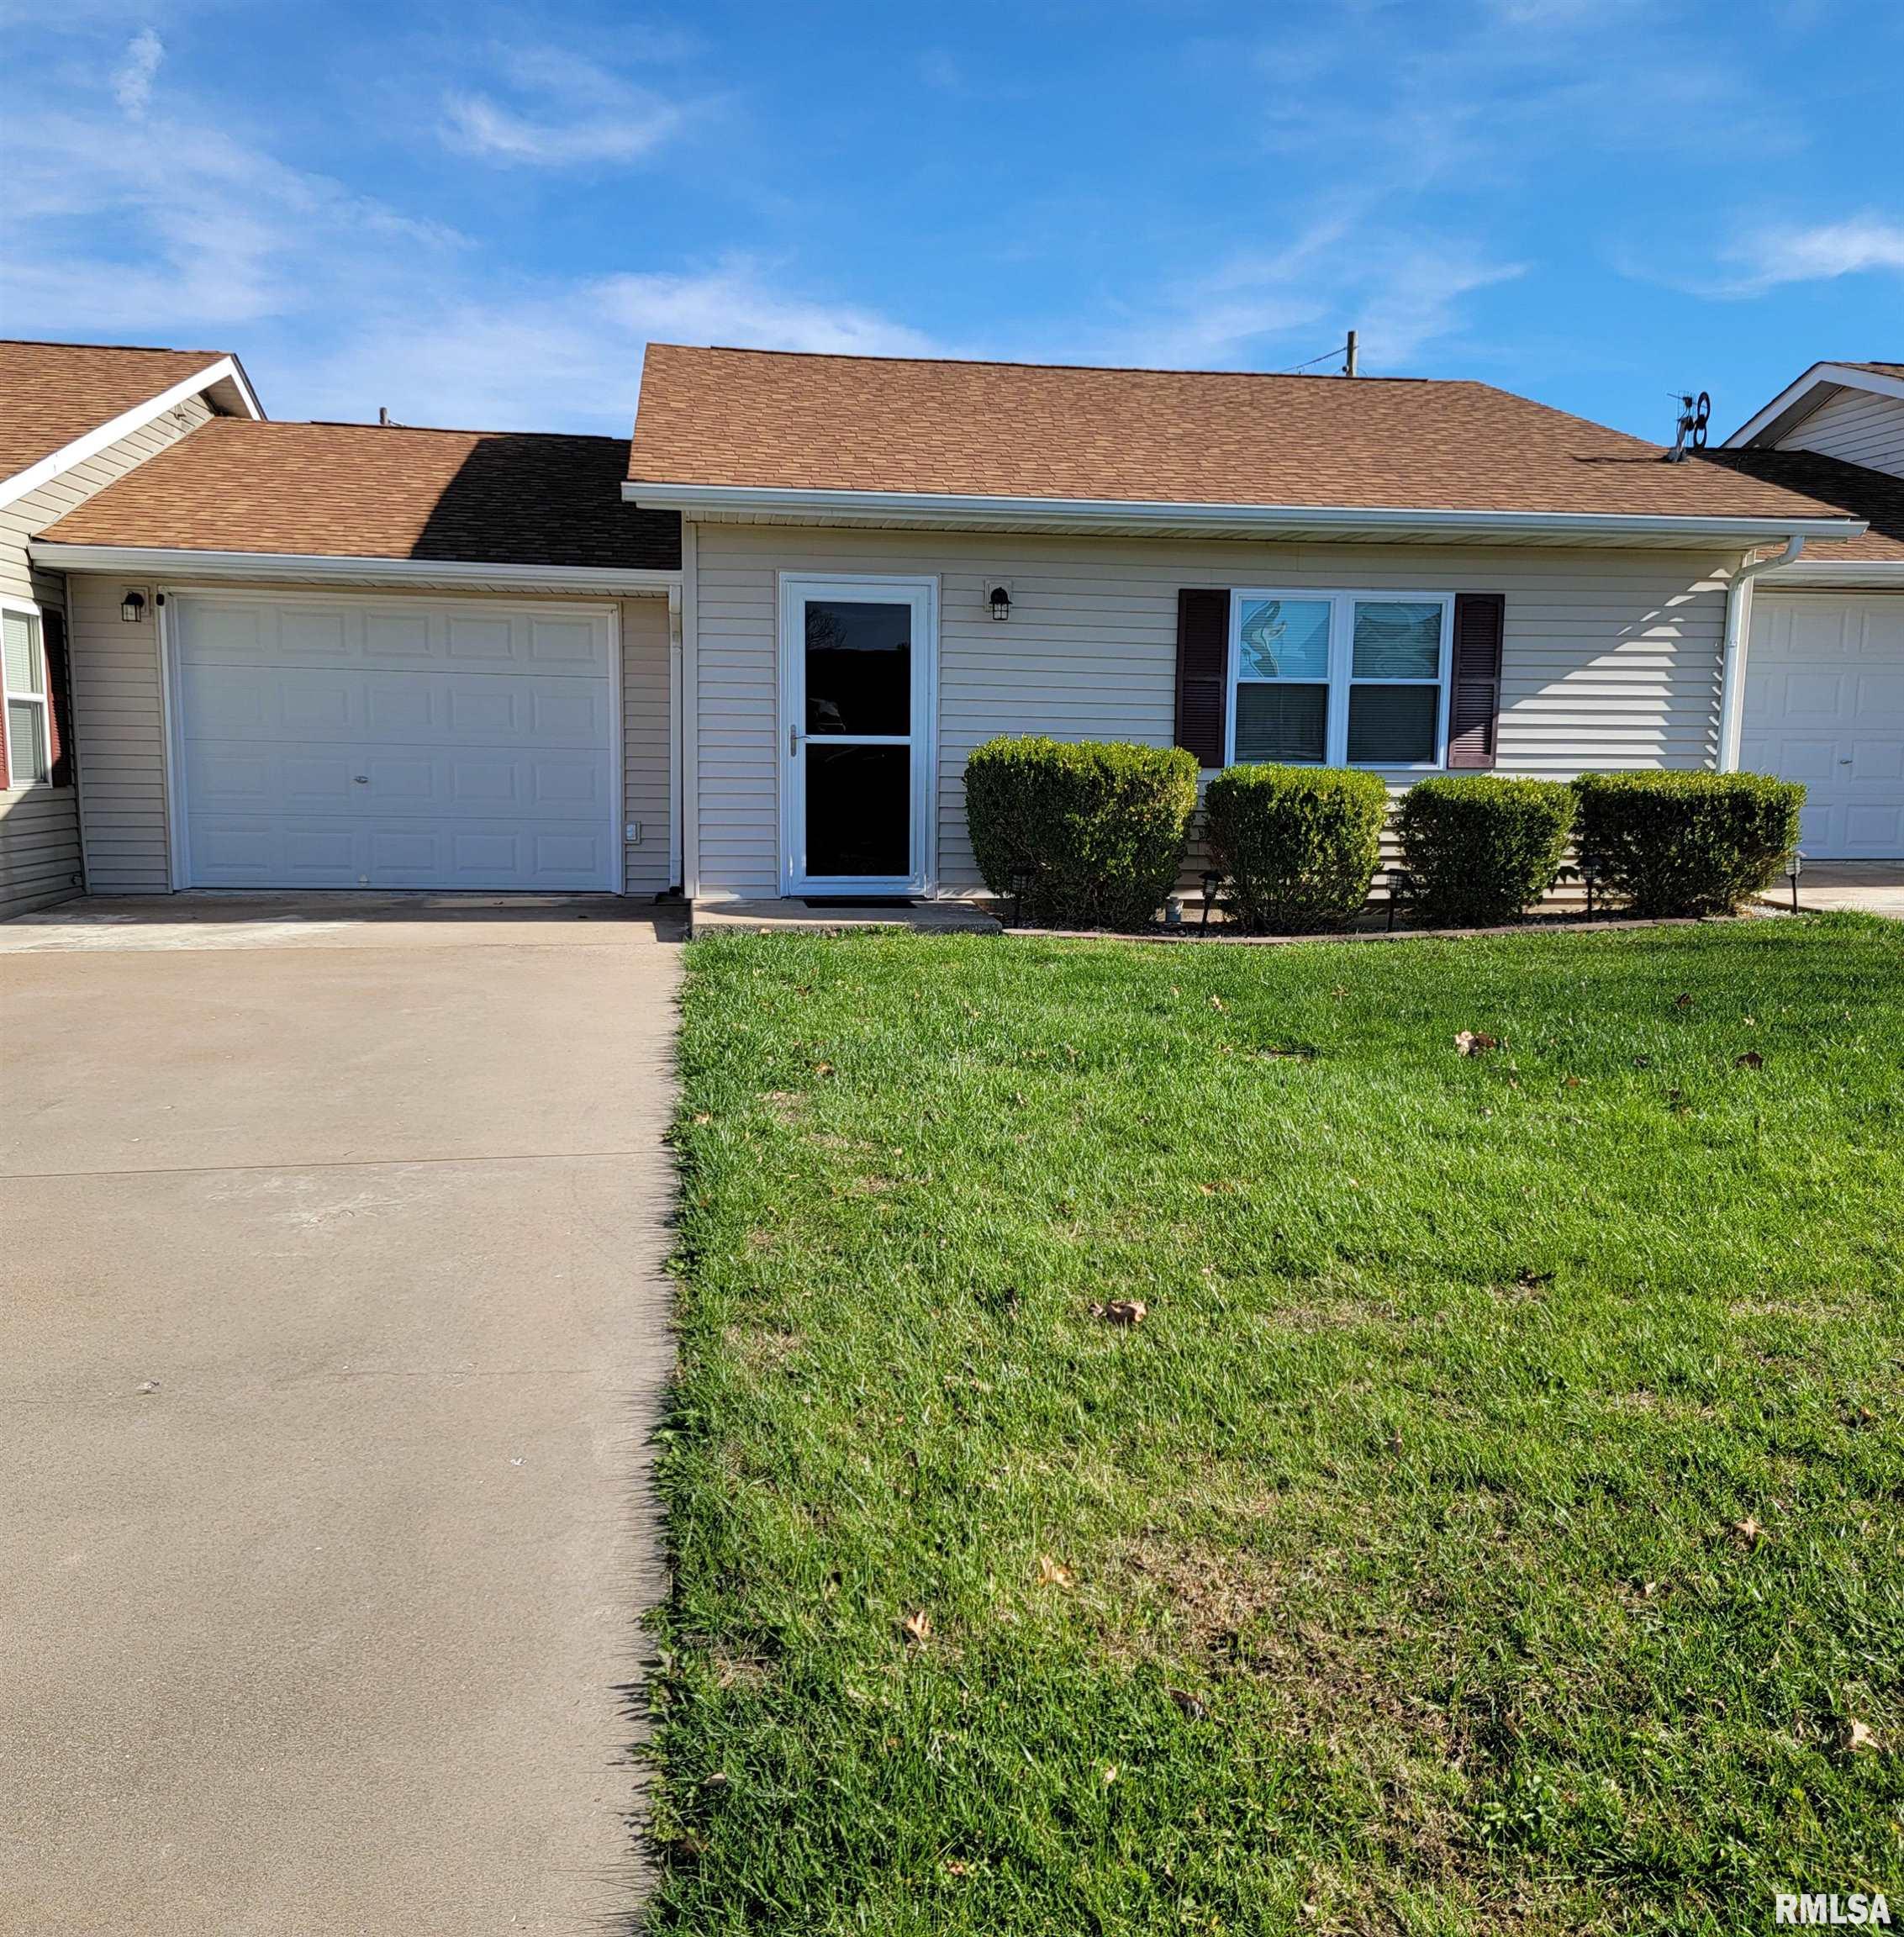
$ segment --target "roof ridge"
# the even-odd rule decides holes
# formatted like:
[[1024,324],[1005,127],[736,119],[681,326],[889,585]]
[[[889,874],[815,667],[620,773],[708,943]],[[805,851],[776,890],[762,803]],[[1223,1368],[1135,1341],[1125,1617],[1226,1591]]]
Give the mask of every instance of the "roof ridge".
[[356,420],[254,420],[229,418],[216,420],[222,424],[257,429],[340,428],[381,432],[400,431],[432,435],[487,437],[539,438],[553,441],[601,442],[626,446],[630,438],[609,433],[552,430],[528,430],[466,426],[415,425],[396,422],[386,424]]
[[235,357],[235,351],[179,346],[89,342],[72,340],[0,337],[0,346],[64,348],[203,357],[212,361]]
[[[1238,377],[1258,380],[1341,381],[1341,372],[1224,369],[1190,367],[1041,362],[1025,359],[891,355],[844,351],[812,351],[771,347],[715,344],[704,345],[651,340],[645,347],[728,355],[893,365],[1099,372],[1108,374]],[[1358,383],[1426,385],[1485,388],[1493,388],[1473,378],[1388,376],[1358,376],[1353,380]]]

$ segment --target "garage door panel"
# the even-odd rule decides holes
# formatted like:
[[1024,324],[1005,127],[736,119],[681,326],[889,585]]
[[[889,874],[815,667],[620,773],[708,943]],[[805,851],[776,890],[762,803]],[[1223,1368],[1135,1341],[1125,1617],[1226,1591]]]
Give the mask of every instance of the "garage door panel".
[[1904,858],[1904,597],[1852,594],[1764,594],[1754,600],[1741,756],[1745,766],[1804,783],[1807,789],[1800,837],[1806,852],[1817,858],[1870,859]]
[[611,620],[601,612],[440,606],[394,610],[368,600],[248,600],[184,594],[173,607],[191,879],[206,886],[613,889],[619,871]]

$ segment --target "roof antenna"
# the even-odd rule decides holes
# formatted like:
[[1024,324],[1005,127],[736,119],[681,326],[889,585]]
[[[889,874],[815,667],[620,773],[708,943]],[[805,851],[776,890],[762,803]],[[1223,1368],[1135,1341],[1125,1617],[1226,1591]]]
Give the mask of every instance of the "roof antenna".
[[1687,450],[1702,451],[1706,446],[1711,407],[1710,394],[1702,389],[1696,397],[1690,393],[1679,393],[1676,398],[1680,409],[1675,421],[1675,439],[1666,461],[1675,462],[1681,462]]
[[1358,332],[1352,328],[1348,331],[1345,349],[1345,361],[1342,374],[1352,378],[1358,376]]

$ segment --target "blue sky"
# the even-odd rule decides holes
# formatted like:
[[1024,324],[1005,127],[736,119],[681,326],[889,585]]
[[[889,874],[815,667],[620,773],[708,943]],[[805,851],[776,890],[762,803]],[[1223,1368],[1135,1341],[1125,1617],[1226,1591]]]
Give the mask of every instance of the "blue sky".
[[649,14],[609,4],[526,6],[0,0],[7,83],[0,147],[0,333],[236,348],[272,413],[508,427],[627,430],[645,340],[1279,370],[1325,354],[1355,325],[1369,373],[1476,377],[1654,438],[1669,436],[1675,387],[1706,387],[1727,430],[1817,357],[1904,358],[1904,7],[1891,0],[1337,0],[1332,4],[791,5],[715,1]]

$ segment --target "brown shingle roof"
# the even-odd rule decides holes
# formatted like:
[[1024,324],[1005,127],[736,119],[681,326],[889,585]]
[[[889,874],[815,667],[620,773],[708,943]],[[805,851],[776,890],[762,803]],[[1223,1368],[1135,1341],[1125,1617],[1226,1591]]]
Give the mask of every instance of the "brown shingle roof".
[[1715,467],[1664,462],[1659,447],[1489,386],[1467,382],[1278,376],[820,356],[651,345],[646,354],[629,473],[636,481],[740,487],[1221,504],[1770,518],[1815,515],[1817,509],[1775,483]]
[[1904,380],[1904,362],[1878,361],[1849,361],[1842,366]]
[[1809,451],[1747,447],[1707,451],[1709,461],[1799,492],[1869,522],[1870,530],[1850,541],[1812,541],[1802,555],[1805,562],[1904,563],[1904,479]]
[[628,444],[614,438],[214,419],[108,487],[41,533],[43,541],[257,553],[339,556],[472,562],[678,569],[680,522],[674,513],[640,510],[620,498]]
[[0,478],[11,478],[100,426],[219,362],[227,352],[97,346],[0,340]]

